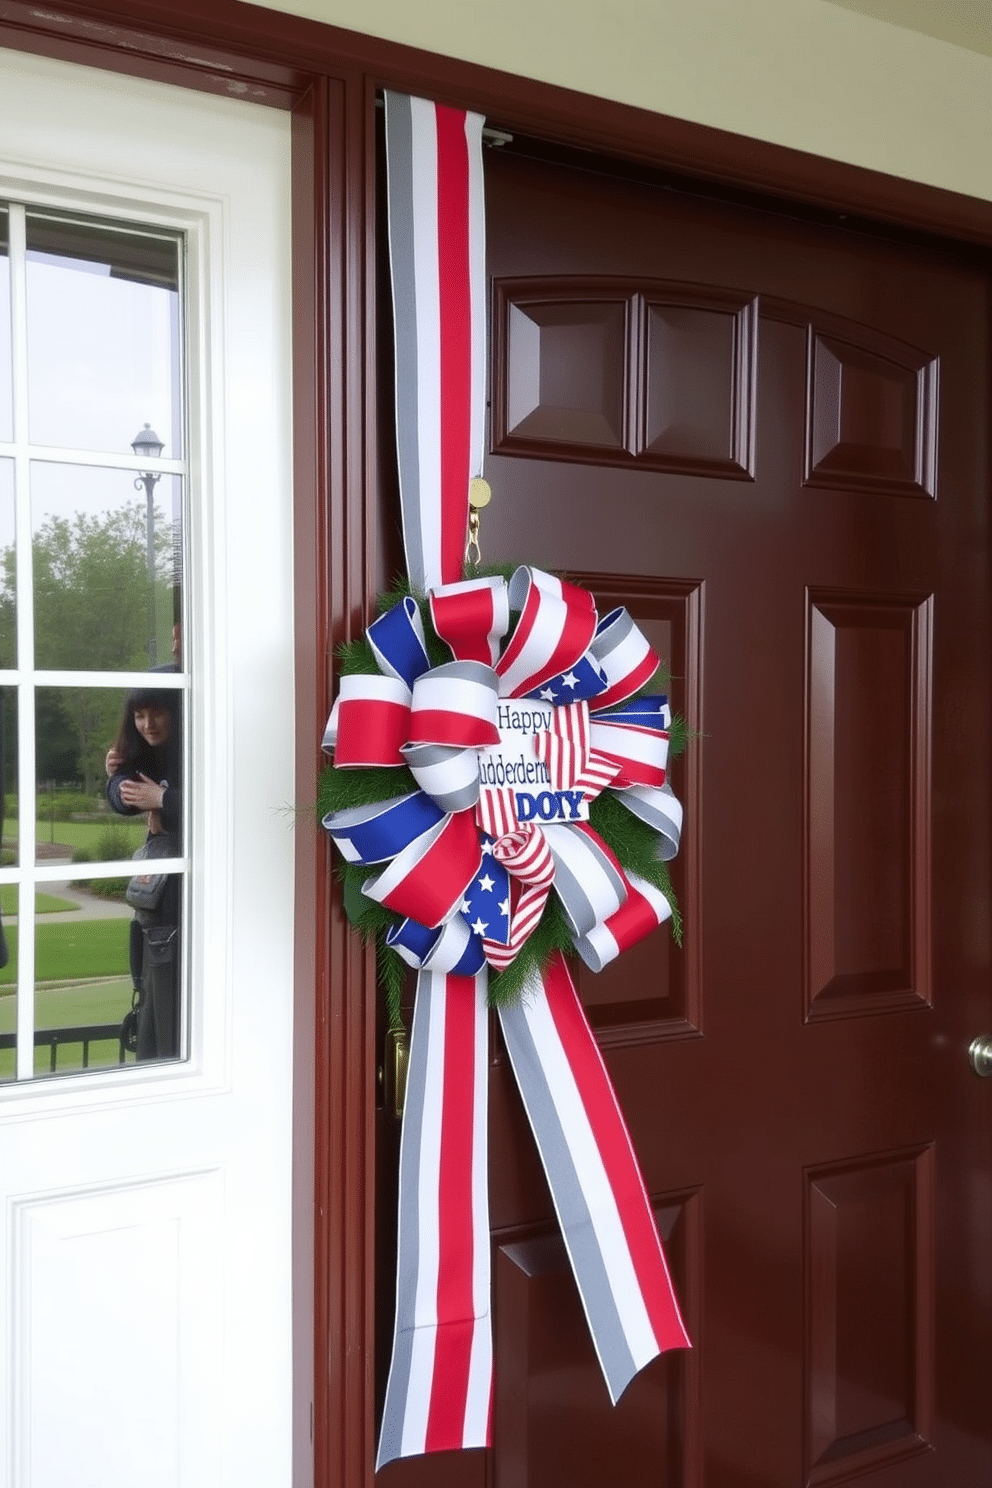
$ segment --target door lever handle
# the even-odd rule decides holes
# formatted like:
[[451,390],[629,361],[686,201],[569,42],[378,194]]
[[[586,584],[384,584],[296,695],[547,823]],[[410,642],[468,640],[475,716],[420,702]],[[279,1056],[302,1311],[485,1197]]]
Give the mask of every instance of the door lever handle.
[[397,1119],[401,1118],[404,1111],[409,1053],[409,1036],[405,1028],[391,1028],[386,1033],[384,1042],[383,1083],[383,1094],[385,1109]]
[[976,1075],[985,1078],[992,1076],[992,1036],[982,1035],[974,1038],[969,1047],[968,1054],[971,1066]]

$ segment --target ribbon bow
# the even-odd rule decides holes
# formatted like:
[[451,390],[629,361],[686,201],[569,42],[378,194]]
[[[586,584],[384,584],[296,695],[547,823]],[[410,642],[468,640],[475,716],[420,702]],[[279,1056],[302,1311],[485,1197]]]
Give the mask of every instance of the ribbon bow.
[[[625,871],[586,819],[588,803],[607,787],[658,833],[658,857],[669,860],[678,849],[682,811],[666,780],[670,713],[665,697],[634,697],[656,672],[659,660],[625,609],[614,610],[600,622],[589,593],[532,567],[520,567],[509,580],[486,579],[442,586],[429,596],[434,627],[451,649],[452,662],[431,666],[419,606],[408,596],[373,623],[367,633],[380,673],[344,677],[323,741],[339,767],[408,765],[420,791],[369,806],[328,813],[323,822],[347,861],[386,865],[364,882],[365,894],[403,917],[387,940],[412,966],[473,976],[487,963],[500,970],[510,964],[541,918],[552,884],[559,895],[577,951],[596,971],[671,914],[665,895]],[[518,792],[515,782],[484,784],[480,767],[501,741],[501,723],[533,739],[535,791]],[[520,616],[504,648],[512,610]]]

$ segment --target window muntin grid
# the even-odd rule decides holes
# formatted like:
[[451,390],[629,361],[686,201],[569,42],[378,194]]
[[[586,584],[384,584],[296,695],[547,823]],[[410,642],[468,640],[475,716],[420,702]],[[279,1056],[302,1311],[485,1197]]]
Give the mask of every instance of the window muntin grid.
[[[118,1065],[120,1045],[110,1038],[70,1042],[45,1036],[60,1028],[110,1027],[131,1005],[130,909],[98,890],[119,888],[130,874],[131,838],[145,836],[140,820],[107,811],[105,757],[119,724],[127,689],[150,687],[175,697],[181,732],[188,732],[187,674],[180,668],[184,611],[185,495],[183,234],[10,202],[0,209],[0,537],[0,805],[4,850],[0,862],[0,883],[10,959],[0,971],[0,1083]],[[128,444],[148,424],[164,446],[160,457],[136,456]],[[182,849],[177,841],[176,857],[161,866],[177,870],[184,899]],[[4,387],[9,389],[10,422],[3,423]],[[118,981],[117,1001],[106,993]]]

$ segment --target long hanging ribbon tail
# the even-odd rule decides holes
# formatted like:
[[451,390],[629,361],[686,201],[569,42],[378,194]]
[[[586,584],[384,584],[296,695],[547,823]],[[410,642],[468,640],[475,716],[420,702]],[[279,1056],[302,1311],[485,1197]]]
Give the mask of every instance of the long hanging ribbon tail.
[[482,117],[387,90],[386,111],[389,237],[395,325],[397,439],[401,503],[408,575],[413,588],[422,591],[461,579],[467,527],[469,479],[481,473],[485,400],[485,303]]
[[[418,981],[401,1147],[396,1326],[378,1460],[489,1444],[492,1380],[486,1130],[488,1021],[485,970],[472,977],[421,970]],[[386,97],[389,240],[394,302],[398,468],[408,576],[415,591],[461,581],[467,526],[469,481],[482,470],[485,405],[485,273],[481,116],[388,91]],[[478,790],[473,740],[472,772],[461,769],[459,750],[467,741],[415,730],[410,737],[433,746],[426,754],[418,744],[408,762],[419,776],[445,771],[445,805],[464,817]],[[470,663],[493,659],[490,650]]]
[[486,971],[474,977],[421,972],[418,977],[400,1154],[397,1292],[393,1349],[379,1444],[377,1469],[394,1459],[433,1451],[489,1446],[492,1388],[487,1143],[487,1044]]
[[554,957],[542,978],[534,976],[517,1004],[498,1009],[510,1059],[547,1176],[559,1222],[608,1390],[614,1404],[635,1374],[662,1350],[690,1346],[677,1304],[636,1156],[609,1077],[563,958]]

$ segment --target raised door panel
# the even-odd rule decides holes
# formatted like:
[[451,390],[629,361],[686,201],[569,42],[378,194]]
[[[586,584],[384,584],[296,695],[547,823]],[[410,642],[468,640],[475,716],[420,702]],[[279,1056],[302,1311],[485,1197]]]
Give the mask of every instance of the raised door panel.
[[[692,1036],[700,1029],[702,1014],[699,944],[698,805],[702,792],[700,752],[690,749],[673,756],[668,779],[680,801],[687,806],[687,826],[670,869],[680,916],[680,930],[673,936],[671,925],[665,924],[597,974],[576,961],[574,972],[588,1017],[604,1047],[646,1039]],[[665,687],[672,711],[685,727],[697,732],[700,726],[703,605],[702,585],[683,580],[625,578],[580,572],[572,577],[595,594],[600,615],[625,605],[662,661],[667,678],[657,685]]]
[[931,1438],[934,1410],[934,1151],[926,1148],[806,1172],[807,1481],[812,1486],[849,1482],[863,1474],[933,1450]]
[[806,836],[807,1016],[814,1019],[911,1007],[930,1003],[930,741],[932,600],[928,597],[813,592],[808,595]]
[[[679,1352],[654,1361],[631,1384],[615,1409],[604,1396],[600,1372],[560,1234],[550,1226],[531,1226],[495,1235],[494,1276],[497,1309],[495,1323],[500,1356],[494,1424],[497,1439],[506,1446],[495,1455],[495,1488],[601,1488],[622,1465],[623,1482],[631,1488],[656,1488],[660,1467],[670,1488],[697,1488],[701,1483],[699,1415],[701,1375],[698,1354]],[[701,1253],[701,1214],[698,1194],[670,1195],[656,1202],[655,1216],[691,1327],[698,1326]]]
[[753,385],[757,304],[746,295],[692,283],[550,276],[536,280],[496,279],[493,306],[493,444],[495,451],[553,459],[742,478],[753,474],[754,422]]
[[887,492],[904,495],[936,495],[936,445],[938,382],[938,359],[870,329],[816,315],[808,333],[808,404],[805,472],[807,484],[829,488]]

